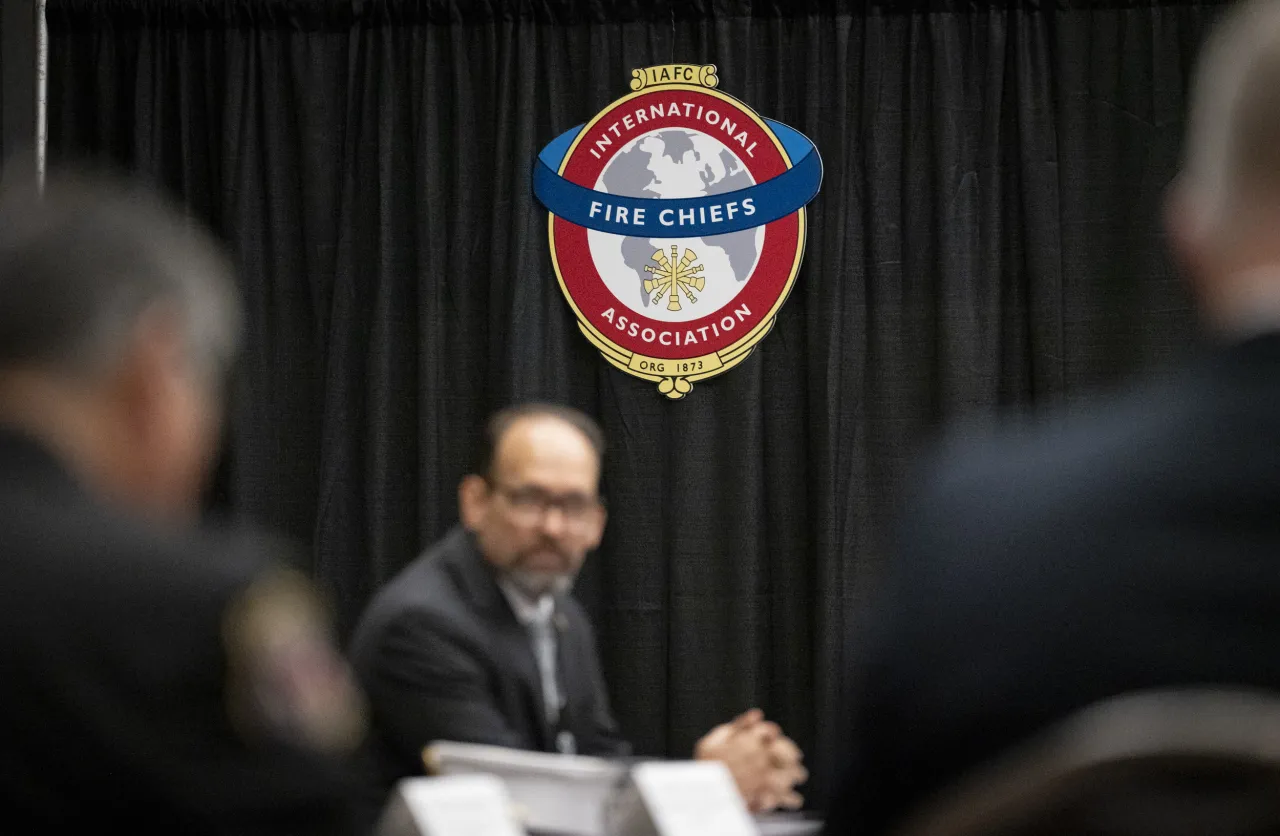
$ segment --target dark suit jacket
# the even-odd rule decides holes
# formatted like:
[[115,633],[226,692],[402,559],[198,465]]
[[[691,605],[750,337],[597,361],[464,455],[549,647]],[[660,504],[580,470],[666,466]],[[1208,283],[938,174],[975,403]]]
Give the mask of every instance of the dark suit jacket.
[[556,729],[546,721],[536,663],[528,633],[516,619],[489,566],[466,531],[458,527],[380,590],[358,625],[350,653],[371,705],[374,731],[371,737],[380,783],[386,787],[397,778],[423,773],[422,748],[436,740],[489,744],[527,750],[554,751],[559,729],[572,731],[580,754],[612,756],[629,752],[610,713],[592,630],[580,605],[568,595],[557,599],[559,679],[567,704]]
[[1004,439],[958,447],[948,453],[904,518],[901,553],[892,565],[878,610],[854,639],[850,764],[828,814],[829,832],[874,836],[942,786],[1085,705],[1124,692],[1155,687],[1220,683],[1280,690],[1280,336],[1267,336],[1224,350],[1184,372],[1105,405]]
[[227,664],[222,634],[228,604],[270,565],[263,552],[189,532],[163,532],[97,504],[40,446],[11,431],[0,431],[0,732],[0,833],[114,832],[140,834],[343,833],[351,828],[352,795],[333,763],[263,739],[243,740],[227,717]]

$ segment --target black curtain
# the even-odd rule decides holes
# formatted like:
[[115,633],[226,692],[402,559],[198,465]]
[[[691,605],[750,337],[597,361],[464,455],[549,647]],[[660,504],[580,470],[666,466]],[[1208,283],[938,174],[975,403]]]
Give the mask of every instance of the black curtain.
[[26,174],[34,162],[27,157],[35,139],[36,35],[34,0],[4,0],[0,5],[0,158],[23,156],[10,162],[21,166]]
[[[604,481],[612,514],[605,542],[580,583],[597,624],[617,714],[642,751],[682,755],[711,724],[759,704],[813,752],[839,716],[838,693],[846,616],[869,594],[910,457],[939,420],[988,416],[1004,405],[1050,402],[1179,353],[1192,329],[1187,298],[1166,257],[1159,222],[1162,193],[1176,167],[1188,72],[1216,4],[1183,2],[709,2],[289,0],[49,0],[51,144],[57,159],[102,156],[163,184],[226,236],[241,264],[248,315],[248,351],[235,400],[224,495],[231,508],[310,543],[313,574],[332,591],[343,623],[349,626],[373,590],[455,522],[455,485],[475,460],[477,431],[488,412],[518,398],[572,403],[599,418],[611,439]],[[531,198],[530,163],[543,144],[626,92],[631,68],[673,61],[717,63],[723,89],[813,138],[826,161],[803,273],[773,332],[746,363],[676,404],[608,366],[580,334],[550,269],[544,213]]]
[[8,130],[4,123],[5,99],[9,93],[8,88],[9,84],[5,69],[5,54],[7,46],[6,41],[7,37],[11,37],[7,30],[6,22],[0,13],[0,159],[4,159]]

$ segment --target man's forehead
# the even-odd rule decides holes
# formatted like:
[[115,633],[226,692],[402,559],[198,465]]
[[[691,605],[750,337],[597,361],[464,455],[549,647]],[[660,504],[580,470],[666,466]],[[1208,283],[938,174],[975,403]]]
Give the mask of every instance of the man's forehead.
[[577,475],[593,487],[599,474],[600,464],[598,455],[589,438],[579,429],[568,423],[551,416],[532,416],[522,418],[513,423],[502,436],[495,451],[494,469],[499,474],[514,478],[542,476],[559,480]]

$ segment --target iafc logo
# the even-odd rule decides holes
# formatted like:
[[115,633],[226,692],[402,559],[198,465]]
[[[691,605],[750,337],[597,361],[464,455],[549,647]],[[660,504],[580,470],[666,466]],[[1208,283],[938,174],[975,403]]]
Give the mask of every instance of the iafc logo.
[[632,93],[612,103],[594,119],[559,136],[540,153],[534,172],[534,193],[549,211],[550,248],[559,283],[586,336],[614,367],[655,383],[663,394],[676,400],[691,392],[693,382],[721,374],[744,360],[771,328],[800,268],[806,235],[805,207],[818,191],[823,173],[820,158],[812,143],[793,128],[762,118],[740,101],[718,90],[715,66],[670,65],[633,71]]

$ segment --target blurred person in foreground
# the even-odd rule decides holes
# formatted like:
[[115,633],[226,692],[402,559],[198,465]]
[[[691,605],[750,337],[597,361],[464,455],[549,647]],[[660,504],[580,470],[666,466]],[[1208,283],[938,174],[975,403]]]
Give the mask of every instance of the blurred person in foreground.
[[1039,427],[948,450],[904,518],[901,546],[877,612],[856,638],[849,769],[828,813],[829,833],[881,834],[934,792],[1079,708],[1113,695],[1150,688],[1222,684],[1280,691],[1280,2],[1261,0],[1236,7],[1208,44],[1194,84],[1184,170],[1171,192],[1167,219],[1171,241],[1192,282],[1214,347],[1190,366],[1077,416],[1047,419]]
[[5,578],[0,585],[0,830],[6,833],[105,832],[184,834],[345,833],[353,824],[350,790],[338,757],[357,743],[364,718],[352,680],[332,645],[323,615],[305,582],[274,565],[266,542],[242,534],[203,532],[195,525],[201,492],[217,436],[220,388],[237,340],[239,315],[229,266],[210,239],[140,190],[103,179],[51,179],[42,198],[33,188],[14,187],[0,195],[0,539]]
[[[607,517],[598,491],[605,440],[596,422],[574,409],[530,403],[500,412],[487,425],[481,467],[458,486],[461,524],[382,589],[362,617],[352,647],[352,659],[371,706],[371,742],[383,792],[397,779],[423,772],[422,749],[433,741],[444,740],[568,754],[626,757],[630,751],[610,711],[593,633],[582,606],[568,593],[588,553],[599,545]],[[754,709],[714,729],[697,744],[694,757],[724,761],[753,811],[801,805],[794,787],[807,777],[797,747]]]

